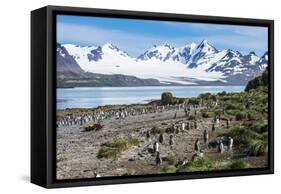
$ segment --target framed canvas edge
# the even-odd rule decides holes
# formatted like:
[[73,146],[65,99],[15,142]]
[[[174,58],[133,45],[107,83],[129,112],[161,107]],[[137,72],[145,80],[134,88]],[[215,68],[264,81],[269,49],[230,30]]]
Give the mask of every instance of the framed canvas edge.
[[[137,11],[116,10],[102,9],[54,6],[47,6],[47,28],[47,39],[46,46],[47,50],[46,57],[47,62],[46,66],[47,80],[47,92],[46,115],[47,113],[46,138],[47,171],[46,184],[45,188],[55,188],[81,186],[103,185],[114,184],[137,183],[145,182],[167,181],[193,179],[210,178],[216,178],[236,176],[261,175],[270,174],[274,174],[274,21],[272,20],[224,17],[210,16],[192,15],[168,13],[143,12]],[[248,169],[244,170],[224,171],[198,172],[186,174],[145,175],[140,176],[116,177],[112,177],[96,179],[84,179],[62,180],[56,180],[56,156],[56,141],[55,124],[54,122],[56,118],[55,109],[56,78],[55,49],[56,45],[55,22],[55,15],[58,13],[70,14],[95,15],[97,14],[102,16],[115,17],[155,19],[162,20],[172,19],[172,21],[193,21],[207,23],[209,23],[243,25],[264,26],[268,27],[269,32],[268,37],[269,67],[269,106],[271,107],[269,113],[269,157],[268,168]]]

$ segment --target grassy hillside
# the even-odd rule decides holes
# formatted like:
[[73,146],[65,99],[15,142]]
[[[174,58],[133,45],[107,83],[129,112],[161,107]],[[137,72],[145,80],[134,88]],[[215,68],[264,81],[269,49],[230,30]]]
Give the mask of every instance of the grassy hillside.
[[268,68],[261,74],[263,75],[258,76],[252,80],[249,81],[245,89],[245,91],[248,91],[252,89],[256,89],[260,87],[267,87],[268,85]]

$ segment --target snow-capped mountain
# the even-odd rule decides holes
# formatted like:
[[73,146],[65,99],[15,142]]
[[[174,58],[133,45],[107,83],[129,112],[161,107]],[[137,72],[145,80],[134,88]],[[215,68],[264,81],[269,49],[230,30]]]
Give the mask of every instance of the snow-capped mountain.
[[130,56],[116,46],[108,43],[102,46],[81,46],[70,44],[63,44],[63,46],[85,72],[89,72],[101,74],[109,74],[113,75],[118,74],[133,76],[143,79],[157,79],[163,84],[200,84],[200,81],[227,84],[243,84],[262,72],[266,67],[268,63],[268,54],[266,53],[261,57],[257,56],[254,52],[244,55],[239,52],[228,49],[221,51],[217,49],[206,40],[204,40],[198,44],[193,43],[180,47],[174,47],[168,44],[154,46],[135,58]]
[[196,48],[192,54],[191,52],[190,59],[188,62],[188,67],[191,68],[196,68],[200,66],[204,66],[202,67],[205,68],[206,64],[210,64],[212,59],[215,59],[216,54],[218,53],[217,49],[212,46],[207,40],[203,40]]

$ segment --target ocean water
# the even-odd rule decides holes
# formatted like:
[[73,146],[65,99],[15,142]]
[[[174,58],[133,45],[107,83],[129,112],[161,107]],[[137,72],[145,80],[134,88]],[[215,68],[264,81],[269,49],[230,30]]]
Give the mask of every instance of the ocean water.
[[216,93],[224,91],[229,92],[239,92],[244,90],[245,86],[150,86],[146,87],[88,87],[66,88],[57,88],[57,109],[74,108],[94,108],[98,106],[105,105],[122,104],[145,103],[154,100],[160,99],[163,92],[172,92],[173,95],[177,97],[195,97],[202,93],[210,92],[211,93]]

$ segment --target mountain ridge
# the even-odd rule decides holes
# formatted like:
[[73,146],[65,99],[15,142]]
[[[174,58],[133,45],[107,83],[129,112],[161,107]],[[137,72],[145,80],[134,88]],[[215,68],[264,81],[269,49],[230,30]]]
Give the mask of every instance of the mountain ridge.
[[[235,85],[244,84],[252,78],[259,74],[267,67],[268,61],[268,55],[267,51],[262,57],[257,56],[254,51],[244,55],[237,51],[230,49],[218,50],[206,40],[202,40],[199,44],[194,43],[188,44],[182,47],[174,47],[168,44],[159,45],[155,45],[141,54],[137,57],[131,57],[127,52],[123,51],[113,44],[108,43],[102,46],[89,46],[85,47],[72,44],[63,44],[61,45],[76,62],[84,72],[112,75],[117,74],[121,74],[129,76],[134,76],[140,79],[156,79],[162,84],[189,85],[209,82],[211,83],[220,82],[231,85]],[[198,80],[196,81],[189,81],[191,80]]]

